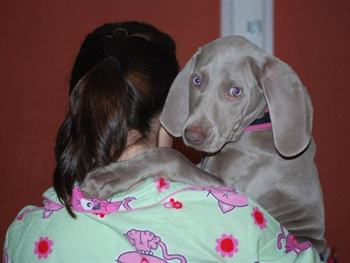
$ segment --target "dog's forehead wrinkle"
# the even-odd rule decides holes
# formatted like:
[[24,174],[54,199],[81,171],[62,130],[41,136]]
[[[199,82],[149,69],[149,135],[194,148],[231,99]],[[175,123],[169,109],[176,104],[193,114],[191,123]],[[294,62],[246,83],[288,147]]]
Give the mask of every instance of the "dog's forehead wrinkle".
[[245,87],[249,86],[253,86],[256,82],[256,78],[252,77],[253,73],[252,68],[249,63],[245,59],[245,57],[243,57],[234,62],[230,61],[226,61],[222,64],[216,64],[211,67],[207,69],[209,73],[205,75],[219,76],[215,78],[211,78],[211,81],[209,81],[208,85],[217,87],[228,88],[231,86]]
[[201,50],[206,53],[210,57],[215,57],[216,62],[232,61],[231,62],[241,59],[243,57],[254,57],[257,61],[258,64],[262,64],[259,62],[265,62],[268,55],[263,50],[253,43],[249,41],[243,37],[237,36],[231,36],[227,37],[224,37],[216,40],[206,45]]
[[215,56],[209,57],[211,56],[204,56],[206,57],[202,57],[196,61],[196,63],[193,72],[197,72],[199,73],[206,72],[210,71],[210,70],[213,66],[217,64],[217,57]]
[[222,65],[223,63],[230,62],[235,62],[235,61],[240,59],[244,54],[235,48],[231,46],[227,45],[228,46],[214,46],[210,45],[212,46],[206,46],[203,48],[203,52],[205,52],[205,56],[202,56],[197,59],[196,64],[201,66],[209,63],[213,65]]

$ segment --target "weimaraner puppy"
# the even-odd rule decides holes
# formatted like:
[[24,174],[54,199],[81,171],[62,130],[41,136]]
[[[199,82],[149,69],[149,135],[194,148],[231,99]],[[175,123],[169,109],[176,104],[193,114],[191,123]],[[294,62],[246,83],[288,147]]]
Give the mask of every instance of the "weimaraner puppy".
[[107,198],[118,192],[126,190],[135,183],[157,172],[169,179],[204,185],[223,183],[228,186],[236,188],[254,198],[272,215],[294,235],[298,241],[310,241],[320,253],[325,247],[324,230],[324,214],[323,197],[316,167],[314,163],[315,144],[311,136],[313,111],[309,95],[295,72],[287,64],[268,54],[241,36],[219,38],[199,49],[181,71],[172,85],[161,118],[161,124],[174,136],[182,136],[185,144],[203,152],[203,158],[199,166],[202,170],[193,165],[179,153],[173,150],[164,148],[152,149],[143,153],[132,159],[112,164],[89,173],[83,184],[83,190],[86,195],[102,198]]

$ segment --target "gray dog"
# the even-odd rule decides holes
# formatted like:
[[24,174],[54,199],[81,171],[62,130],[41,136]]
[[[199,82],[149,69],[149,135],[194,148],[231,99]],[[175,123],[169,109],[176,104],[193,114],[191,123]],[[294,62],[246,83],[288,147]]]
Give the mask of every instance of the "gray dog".
[[315,145],[311,136],[313,111],[309,95],[296,74],[287,64],[265,52],[243,37],[233,36],[218,39],[199,49],[176,78],[170,90],[161,118],[162,125],[174,136],[182,136],[185,144],[204,152],[202,161],[199,165],[200,169],[192,164],[178,152],[167,148],[152,149],[129,160],[116,163],[89,173],[83,184],[83,191],[88,196],[106,198],[116,193],[127,189],[133,184],[147,177],[151,173],[160,173],[169,179],[204,185],[223,183],[246,193],[255,199],[300,241],[309,240],[320,253],[325,247],[324,232],[324,215],[323,198],[317,171],[314,161]]

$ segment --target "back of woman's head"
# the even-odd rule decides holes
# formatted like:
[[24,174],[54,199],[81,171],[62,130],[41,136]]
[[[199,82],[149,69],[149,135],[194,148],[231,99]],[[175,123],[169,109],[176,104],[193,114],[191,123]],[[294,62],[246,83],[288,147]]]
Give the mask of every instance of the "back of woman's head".
[[147,141],[151,135],[152,125],[162,108],[171,85],[178,72],[179,67],[176,59],[174,42],[168,35],[145,23],[133,22],[106,24],[96,29],[86,37],[78,54],[71,73],[69,109],[58,133],[55,150],[56,160],[56,166],[54,174],[54,187],[61,201],[63,201],[71,214],[70,203],[73,187],[76,182],[80,184],[84,179],[86,174],[95,168],[107,165],[115,161],[119,158],[126,146],[128,131],[136,131],[140,136],[139,141]]

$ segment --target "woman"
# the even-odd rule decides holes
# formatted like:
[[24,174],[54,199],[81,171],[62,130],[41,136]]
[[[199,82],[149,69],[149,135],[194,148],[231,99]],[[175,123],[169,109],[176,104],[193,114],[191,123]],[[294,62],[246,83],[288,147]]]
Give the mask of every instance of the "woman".
[[170,141],[159,123],[158,118],[171,84],[178,72],[178,65],[175,54],[175,44],[168,35],[147,24],[135,22],[102,25],[88,35],[83,43],[72,70],[70,84],[70,102],[68,112],[59,131],[56,143],[56,167],[54,175],[54,187],[44,192],[44,207],[28,206],[21,211],[7,231],[4,254],[4,262],[34,262],[42,260],[52,262],[229,262],[319,262],[318,255],[308,242],[300,244],[262,208],[244,195],[229,187],[198,187],[151,177],[139,185],[108,200],[91,199],[84,196],[79,188],[87,173],[98,167],[104,166],[116,161],[131,158],[148,149],[168,145]]

